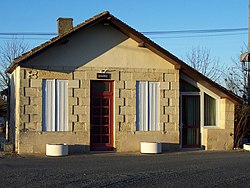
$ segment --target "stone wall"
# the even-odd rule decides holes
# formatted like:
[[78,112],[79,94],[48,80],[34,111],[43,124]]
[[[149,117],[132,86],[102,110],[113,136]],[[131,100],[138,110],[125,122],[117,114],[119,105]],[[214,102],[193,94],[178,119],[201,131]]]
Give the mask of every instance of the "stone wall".
[[203,129],[203,139],[205,147],[205,149],[210,150],[231,150],[233,149],[234,141],[234,136],[233,138],[234,130],[234,103],[231,102],[227,99],[220,99],[220,116],[219,127],[212,128],[207,128]]
[[[71,72],[38,70],[21,68],[20,95],[20,125],[19,129],[20,133],[19,153],[45,153],[45,143],[66,143],[71,145],[80,146],[82,152],[88,152],[90,143],[90,80],[97,80],[96,75],[100,72],[100,68],[90,68],[82,67]],[[111,80],[114,80],[114,146],[117,151],[139,151],[139,145],[140,141],[158,141],[178,145],[179,139],[179,70],[173,70],[147,69],[110,68]],[[69,80],[68,85],[68,114],[69,132],[42,132],[42,79],[64,79]],[[160,131],[148,132],[136,132],[136,81],[155,81],[159,82],[160,90]],[[167,146],[167,149],[172,148]]]

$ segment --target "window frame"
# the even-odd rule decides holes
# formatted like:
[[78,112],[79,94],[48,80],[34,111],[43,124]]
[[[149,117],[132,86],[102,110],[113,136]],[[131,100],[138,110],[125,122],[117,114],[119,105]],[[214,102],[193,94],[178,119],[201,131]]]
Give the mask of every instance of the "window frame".
[[[197,82],[196,82],[187,76],[182,74],[181,77],[184,80],[190,84],[200,89],[200,92],[180,92],[180,95],[200,95],[200,116],[201,120],[200,124],[201,128],[211,129],[215,128],[219,128],[220,126],[220,100],[221,98],[217,95],[203,86]],[[205,120],[204,115],[205,117],[204,110],[205,107],[204,102],[204,95],[205,93],[216,100],[216,125],[205,125]]]

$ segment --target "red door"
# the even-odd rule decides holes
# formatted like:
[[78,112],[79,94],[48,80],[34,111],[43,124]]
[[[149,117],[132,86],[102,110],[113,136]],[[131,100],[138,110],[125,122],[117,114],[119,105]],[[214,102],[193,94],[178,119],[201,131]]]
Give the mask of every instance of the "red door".
[[91,81],[91,105],[90,109],[91,115],[90,128],[90,150],[95,151],[109,151],[113,150],[113,82],[111,81]]
[[182,147],[185,148],[199,148],[200,146],[200,100],[200,96],[196,95],[197,96],[188,95],[186,96],[182,96]]

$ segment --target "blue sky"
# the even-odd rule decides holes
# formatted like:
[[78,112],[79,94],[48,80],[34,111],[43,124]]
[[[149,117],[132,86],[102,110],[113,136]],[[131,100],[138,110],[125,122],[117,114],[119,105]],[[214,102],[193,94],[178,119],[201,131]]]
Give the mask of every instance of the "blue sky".
[[[211,0],[207,1],[203,0],[132,0],[62,0],[21,0],[23,1],[14,0],[2,1],[0,3],[0,33],[25,32],[44,32],[53,33],[57,32],[56,21],[58,17],[70,17],[74,19],[74,26],[97,14],[107,10],[112,14],[138,31],[160,31],[183,30],[223,29],[234,28],[248,28],[248,0]],[[215,36],[201,36],[197,34],[187,35],[186,34],[155,36],[148,36],[158,44],[175,55],[180,58],[184,58],[186,53],[190,51],[192,47],[202,46],[211,50],[211,55],[219,58],[221,63],[226,64],[231,63],[231,58],[239,54],[241,49],[247,42],[247,31],[236,33],[231,35]],[[44,42],[50,38],[46,36],[26,36],[23,38],[43,38],[41,39],[24,39],[29,43],[32,48]],[[0,45],[7,41],[10,36],[6,36],[0,35]]]

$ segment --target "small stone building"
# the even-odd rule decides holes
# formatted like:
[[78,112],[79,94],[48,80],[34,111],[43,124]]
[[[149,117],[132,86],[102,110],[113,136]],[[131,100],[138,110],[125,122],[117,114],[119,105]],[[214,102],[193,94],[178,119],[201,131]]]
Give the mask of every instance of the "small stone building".
[[69,145],[70,152],[77,153],[87,153],[91,151],[101,151],[136,152],[140,150],[140,142],[144,141],[151,142],[161,142],[164,150],[175,150],[181,148],[204,148],[210,150],[229,150],[233,148],[234,117],[234,105],[240,102],[239,98],[192,68],[179,59],[115,17],[108,12],[104,12],[74,27],[70,18],[58,18],[58,36],[15,59],[6,72],[11,74],[10,83],[10,118],[9,123],[15,143],[15,150],[19,153],[45,153],[45,144],[50,143],[65,143]]

